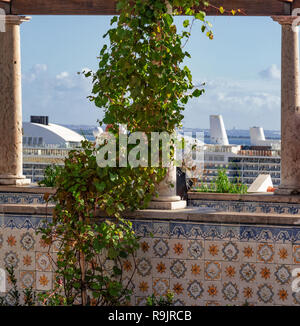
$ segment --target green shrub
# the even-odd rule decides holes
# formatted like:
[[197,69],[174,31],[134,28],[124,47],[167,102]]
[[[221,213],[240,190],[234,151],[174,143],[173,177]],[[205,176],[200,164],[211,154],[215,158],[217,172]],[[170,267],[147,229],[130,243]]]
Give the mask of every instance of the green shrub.
[[231,182],[228,177],[226,172],[228,171],[224,168],[222,169],[218,169],[218,173],[217,177],[215,177],[213,181],[208,184],[202,184],[200,188],[196,189],[196,191],[201,192],[207,192],[226,193],[234,193],[243,194],[247,193],[247,185],[241,183],[239,177],[235,179],[235,182]]

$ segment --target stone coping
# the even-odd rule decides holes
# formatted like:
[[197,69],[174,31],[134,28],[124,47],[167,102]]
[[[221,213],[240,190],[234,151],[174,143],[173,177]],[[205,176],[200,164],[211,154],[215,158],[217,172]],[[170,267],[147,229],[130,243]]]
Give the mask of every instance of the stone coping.
[[31,185],[21,186],[14,186],[0,185],[0,193],[3,192],[22,193],[26,194],[30,193],[35,194],[40,194],[51,193],[51,194],[55,192],[55,188],[49,187],[41,187],[36,184],[29,184]]
[[243,194],[245,195],[240,194],[220,193],[212,193],[198,192],[188,192],[188,200],[205,200],[228,201],[233,201],[254,202],[258,202],[281,203],[291,203],[300,204],[300,195],[276,195],[273,193],[268,193],[258,194],[260,193],[252,194]]
[[[253,213],[223,212],[207,208],[185,208],[187,209],[173,210],[161,210],[151,209],[139,210],[132,212],[127,212],[123,215],[130,219],[159,220],[171,220],[175,221],[198,222],[242,224],[255,224],[278,225],[300,225],[300,216],[284,214],[279,214]],[[52,216],[53,209],[54,205],[30,205],[0,204],[0,214],[20,214],[43,215]],[[96,212],[98,218],[103,218],[107,217],[104,212],[100,210]]]

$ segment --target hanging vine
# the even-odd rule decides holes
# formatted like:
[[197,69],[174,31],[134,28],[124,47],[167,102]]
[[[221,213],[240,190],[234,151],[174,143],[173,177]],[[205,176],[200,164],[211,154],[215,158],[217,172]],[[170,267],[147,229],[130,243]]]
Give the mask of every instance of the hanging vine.
[[[65,166],[59,171],[55,179],[56,193],[51,198],[56,204],[52,222],[42,229],[43,239],[49,244],[55,244],[58,254],[56,275],[58,276],[57,289],[45,295],[45,302],[88,305],[119,304],[128,303],[131,291],[129,287],[132,276],[125,280],[123,276],[124,261],[129,260],[130,255],[134,256],[138,244],[130,222],[122,218],[127,209],[136,209],[145,208],[155,193],[155,187],[165,177],[166,169],[159,167],[108,167],[98,167],[95,154],[98,148],[88,141],[82,143],[82,150],[72,150],[65,161]],[[126,124],[128,132],[143,131],[148,136],[152,131],[172,133],[176,128],[181,126],[184,108],[190,99],[201,95],[205,91],[194,86],[190,70],[183,63],[184,59],[191,56],[183,46],[190,36],[190,21],[186,18],[183,23],[183,31],[179,33],[174,23],[173,15],[185,14],[202,23],[201,31],[211,39],[214,37],[204,11],[196,10],[199,5],[206,7],[207,3],[201,0],[119,0],[117,7],[120,14],[111,19],[112,28],[103,36],[109,38],[109,45],[104,45],[100,52],[99,61],[99,68],[95,73],[85,72],[86,77],[92,76],[93,80],[92,94],[89,99],[95,102],[96,106],[103,109],[105,114],[101,124],[110,124],[110,132],[117,135],[121,124]],[[96,219],[98,208],[112,218],[101,222]],[[111,273],[107,271],[106,261],[112,262]]]

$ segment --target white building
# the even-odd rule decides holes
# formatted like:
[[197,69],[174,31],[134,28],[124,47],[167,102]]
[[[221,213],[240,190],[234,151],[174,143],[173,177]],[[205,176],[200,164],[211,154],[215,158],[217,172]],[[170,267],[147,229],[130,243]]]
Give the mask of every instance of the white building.
[[47,166],[52,165],[63,165],[65,157],[67,156],[70,150],[81,146],[81,142],[85,138],[74,131],[60,125],[48,123],[48,117],[40,116],[31,116],[31,122],[23,122],[23,173],[34,182],[40,181],[44,176],[44,171]]

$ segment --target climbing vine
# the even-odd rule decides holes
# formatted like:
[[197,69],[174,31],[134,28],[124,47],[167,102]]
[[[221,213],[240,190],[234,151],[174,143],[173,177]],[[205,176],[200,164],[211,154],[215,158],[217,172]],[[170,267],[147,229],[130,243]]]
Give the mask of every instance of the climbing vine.
[[[125,219],[127,209],[145,208],[155,193],[156,185],[165,177],[166,169],[161,167],[132,167],[128,165],[122,169],[118,164],[114,167],[98,167],[95,153],[106,144],[98,145],[85,141],[80,150],[73,150],[66,159],[64,167],[57,172],[54,181],[57,191],[51,198],[56,204],[52,222],[41,230],[44,240],[55,247],[57,251],[57,289],[44,297],[46,303],[80,304],[84,305],[123,304],[129,301],[131,277],[125,280],[123,276],[123,264],[132,264],[138,243],[130,222]],[[104,45],[100,52],[99,61],[99,69],[95,72],[85,72],[86,77],[92,76],[93,87],[90,99],[98,107],[104,109],[104,117],[100,124],[110,125],[109,132],[117,136],[120,124],[125,125],[129,133],[143,131],[149,139],[150,132],[166,132],[170,134],[181,125],[184,107],[191,98],[200,96],[205,91],[194,86],[190,70],[182,62],[191,55],[183,48],[191,33],[191,22],[188,18],[183,21],[183,31],[179,33],[174,23],[173,15],[185,14],[202,23],[201,31],[211,39],[214,37],[204,11],[194,10],[201,5],[205,8],[208,4],[202,0],[119,0],[116,5],[120,15],[112,18],[111,27],[104,36],[109,39],[109,45]],[[98,218],[99,210],[105,213],[109,218],[102,220]]]
[[126,124],[129,132],[140,131],[147,133],[154,131],[172,133],[176,127],[180,127],[183,117],[182,113],[185,106],[191,98],[200,96],[205,90],[194,87],[191,73],[187,66],[182,65],[185,58],[191,55],[184,49],[183,45],[190,36],[190,18],[185,19],[183,23],[183,31],[179,33],[174,23],[173,15],[187,14],[202,22],[201,31],[206,33],[209,38],[214,38],[209,24],[206,20],[205,11],[196,12],[193,8],[206,2],[201,0],[136,0],[132,1],[124,0],[119,0],[117,5],[120,15],[112,18],[111,23],[112,27],[103,37],[108,38],[110,45],[104,45],[100,52],[99,68],[95,73],[87,72],[86,76],[93,76],[93,89],[90,98],[100,108],[104,109],[105,115],[101,123],[112,124],[117,132],[119,124]]

